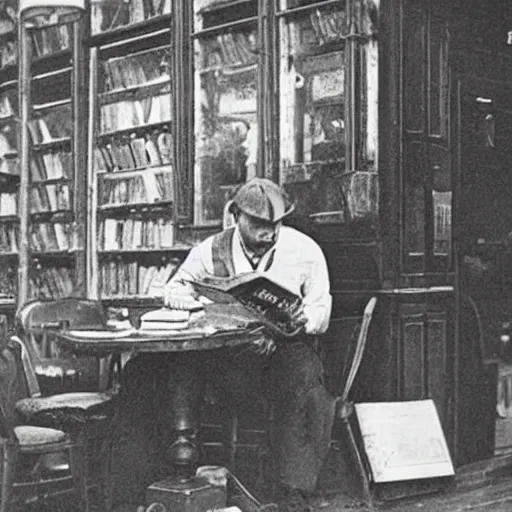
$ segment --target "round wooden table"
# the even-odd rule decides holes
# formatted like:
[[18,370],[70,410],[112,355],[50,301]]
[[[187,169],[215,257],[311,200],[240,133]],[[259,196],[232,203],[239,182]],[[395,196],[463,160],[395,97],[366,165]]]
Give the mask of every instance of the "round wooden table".
[[175,353],[180,362],[174,370],[179,372],[178,385],[173,396],[169,398],[169,405],[173,411],[173,434],[168,443],[167,456],[176,471],[177,478],[184,483],[195,474],[198,453],[194,438],[199,426],[199,411],[202,401],[202,382],[196,368],[196,363],[201,352],[252,344],[261,338],[262,325],[242,306],[236,303],[231,304],[213,304],[206,306],[204,312],[189,324],[188,328],[177,331],[148,331],[134,330],[114,331],[110,330],[62,329],[55,333],[57,343],[75,354],[104,354],[126,352]]

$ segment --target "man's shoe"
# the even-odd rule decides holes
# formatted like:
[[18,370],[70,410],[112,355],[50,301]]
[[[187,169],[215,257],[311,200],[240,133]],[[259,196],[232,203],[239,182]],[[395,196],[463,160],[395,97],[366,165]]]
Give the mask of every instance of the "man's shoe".
[[301,490],[285,486],[284,486],[279,489],[276,500],[279,512],[312,512],[312,508],[309,504],[305,495]]

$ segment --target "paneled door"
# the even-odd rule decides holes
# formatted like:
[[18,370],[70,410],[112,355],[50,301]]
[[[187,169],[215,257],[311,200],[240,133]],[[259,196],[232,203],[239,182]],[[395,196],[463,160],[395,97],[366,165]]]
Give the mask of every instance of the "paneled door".
[[[495,450],[495,436],[498,374],[504,371],[505,365],[498,362],[499,341],[504,322],[512,319],[512,85],[464,76],[459,78],[456,90],[454,137],[457,150],[454,154],[457,186],[454,226],[460,282],[458,360],[458,452],[461,463],[491,457]],[[512,421],[509,422],[510,436],[512,440]]]

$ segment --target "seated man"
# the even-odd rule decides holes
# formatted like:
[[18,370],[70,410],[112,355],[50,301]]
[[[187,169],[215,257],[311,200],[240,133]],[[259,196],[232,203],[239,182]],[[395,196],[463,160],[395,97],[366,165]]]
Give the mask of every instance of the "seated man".
[[295,313],[295,321],[304,326],[303,331],[293,339],[266,339],[266,348],[259,353],[246,351],[243,358],[221,354],[212,354],[202,369],[205,376],[238,406],[255,403],[254,394],[260,392],[273,407],[275,424],[272,448],[277,467],[277,501],[281,511],[297,511],[308,510],[306,498],[314,489],[321,466],[328,449],[336,401],[326,390],[322,381],[322,365],[315,351],[315,336],[326,331],[330,319],[331,299],[327,266],[322,250],[311,238],[293,228],[282,226],[282,220],[294,209],[288,205],[284,192],[274,183],[265,179],[254,178],[240,187],[230,206],[236,225],[208,238],[193,249],[168,284],[166,291],[166,304],[180,308],[179,301],[188,282],[200,280],[208,275],[223,277],[256,270],[274,276],[296,294],[302,297],[302,305]]
[[246,410],[263,404],[272,406],[274,421],[272,447],[277,472],[275,476],[277,492],[276,500],[282,512],[300,512],[308,510],[307,497],[314,490],[320,469],[328,450],[336,400],[324,388],[321,362],[315,351],[315,336],[326,331],[330,319],[331,299],[326,261],[320,247],[310,238],[294,229],[282,225],[282,220],[292,211],[282,190],[270,180],[254,178],[240,187],[233,200],[231,210],[235,218],[235,225],[205,240],[191,250],[188,256],[166,287],[166,304],[181,310],[182,302],[192,290],[190,282],[211,275],[222,277],[255,270],[272,275],[302,299],[302,306],[295,311],[295,322],[305,327],[295,338],[272,339],[267,335],[254,351],[225,349],[184,355],[142,353],[131,359],[124,369],[117,416],[111,432],[119,442],[114,447],[112,471],[114,511],[124,510],[123,503],[143,503],[146,486],[169,474],[164,462],[170,451],[167,433],[175,430],[180,414],[173,397],[179,396],[180,383],[192,375],[210,383],[212,388],[233,407]]

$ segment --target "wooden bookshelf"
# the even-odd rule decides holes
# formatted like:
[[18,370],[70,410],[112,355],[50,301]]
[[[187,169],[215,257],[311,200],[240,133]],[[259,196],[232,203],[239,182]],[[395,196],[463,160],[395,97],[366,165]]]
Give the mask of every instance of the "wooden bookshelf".
[[[18,194],[20,182],[20,171],[17,159],[17,140],[18,132],[16,118],[18,111],[18,103],[17,99],[18,87],[18,81],[10,81],[6,78],[5,82],[0,78],[0,263],[0,292],[15,298],[18,288],[17,278],[18,258],[20,243],[19,225]],[[12,42],[12,38],[6,34],[0,40],[0,55],[5,44]],[[3,77],[3,70],[0,70],[0,77]]]
[[[20,230],[28,240],[36,226],[66,224],[71,232],[75,267],[62,255],[80,287],[76,292],[104,297],[101,267],[108,258],[127,263],[139,257],[141,265],[169,255],[180,241],[195,243],[220,227],[224,205],[238,186],[255,175],[265,175],[286,184],[300,200],[310,186],[322,194],[306,202],[308,214],[321,222],[343,217],[332,213],[345,211],[337,192],[357,180],[346,172],[356,170],[347,132],[357,126],[348,116],[348,70],[350,44],[345,3],[331,0],[258,2],[251,0],[134,0],[90,3],[87,19],[77,25],[54,27],[39,33],[29,31],[20,78],[30,91],[22,99],[22,137],[29,149],[13,147],[2,158],[12,170],[21,162],[26,176],[20,180],[24,206]],[[22,275],[28,277],[33,256],[46,251],[32,249],[21,257]],[[0,102],[0,126],[8,126],[15,114],[4,111]],[[143,243],[137,241],[140,222],[148,229]],[[118,246],[112,242],[117,236],[123,243]],[[54,268],[59,254],[52,254]],[[104,229],[115,226],[116,234]],[[45,258],[38,259],[43,270]],[[165,235],[157,233],[165,226]]]
[[18,301],[20,305],[33,298],[54,298],[76,294],[85,295],[84,278],[84,240],[80,227],[82,215],[80,198],[84,193],[84,183],[80,177],[86,175],[78,154],[84,153],[80,127],[81,99],[83,92],[81,73],[79,66],[82,51],[80,34],[82,29],[80,22],[33,29],[21,28],[19,80],[23,87],[20,95],[19,114],[21,121],[19,161],[20,167],[20,236],[29,242],[20,246],[20,267]]
[[[170,261],[175,261],[176,194],[172,108],[171,43],[170,2],[162,2],[163,11],[149,16],[150,11],[145,11],[144,19],[139,19],[140,15],[125,18],[125,24],[98,31],[94,9],[91,14],[92,34],[90,56],[91,75],[89,84],[91,113],[88,142],[92,158],[89,163],[88,178],[92,186],[88,201],[90,214],[88,227],[89,239],[88,287],[93,297],[114,301],[128,297],[135,301],[148,295],[162,293],[162,279],[168,277],[175,268],[170,266]],[[168,21],[165,29],[160,23],[164,16]],[[137,26],[144,29],[136,35],[134,31]],[[155,278],[160,285],[150,285]]]

